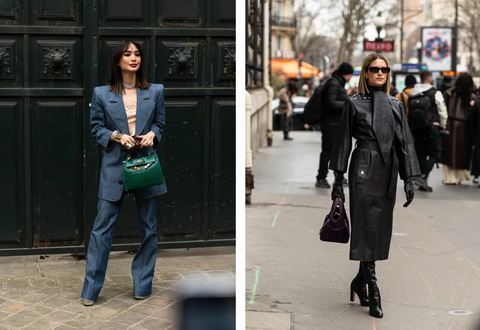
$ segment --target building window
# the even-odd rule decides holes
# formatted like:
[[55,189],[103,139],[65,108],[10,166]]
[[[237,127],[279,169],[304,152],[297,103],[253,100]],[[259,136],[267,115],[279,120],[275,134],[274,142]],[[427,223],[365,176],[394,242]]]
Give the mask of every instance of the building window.
[[246,87],[254,87],[263,85],[263,63],[264,59],[263,54],[263,29],[264,25],[263,18],[263,0],[246,0],[246,39],[245,37],[246,44]]
[[282,9],[283,3],[279,1],[276,2],[275,17],[276,21],[279,22],[281,21],[282,13]]
[[276,50],[281,50],[282,48],[282,37],[280,36],[276,36]]

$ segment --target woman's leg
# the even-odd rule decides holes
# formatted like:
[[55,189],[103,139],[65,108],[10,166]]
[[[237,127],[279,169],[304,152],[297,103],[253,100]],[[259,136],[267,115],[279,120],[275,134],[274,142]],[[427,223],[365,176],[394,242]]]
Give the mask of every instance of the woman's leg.
[[134,297],[146,297],[150,295],[152,291],[152,282],[154,274],[156,259],[157,255],[158,241],[157,224],[156,217],[157,197],[143,199],[136,196],[135,198],[139,215],[141,234],[141,244],[132,262],[132,273],[134,285]]
[[86,273],[81,298],[96,301],[104,282],[113,235],[115,226],[121,206],[123,197],[118,202],[111,202],[103,199],[99,199],[98,206],[98,213],[91,233],[86,260]]
[[369,315],[378,318],[383,318],[383,311],[381,305],[381,299],[379,290],[377,285],[377,281],[375,269],[375,262],[361,262],[361,265],[365,280],[368,286],[369,306]]
[[352,280],[350,288],[350,301],[354,302],[355,296],[356,293],[359,298],[361,306],[369,306],[368,294],[367,294],[365,278],[364,277],[361,265],[361,263],[359,263],[359,270],[355,278]]

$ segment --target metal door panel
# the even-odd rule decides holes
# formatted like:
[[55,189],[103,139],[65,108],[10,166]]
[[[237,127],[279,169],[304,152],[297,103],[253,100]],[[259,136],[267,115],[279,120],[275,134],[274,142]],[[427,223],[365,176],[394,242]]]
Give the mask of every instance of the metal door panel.
[[157,65],[156,74],[156,80],[163,82],[168,88],[180,88],[207,87],[205,83],[208,66],[204,61],[205,60],[206,42],[204,38],[198,38],[182,37],[179,41],[179,37],[173,38],[162,37],[157,39],[157,54],[156,61]]
[[83,206],[83,177],[82,146],[83,137],[82,130],[82,111],[83,103],[81,99],[43,99],[33,100],[31,120],[32,126],[32,198],[34,237],[34,247],[45,246],[77,245],[81,243],[82,234]]
[[28,0],[29,16],[29,21],[30,25],[51,26],[83,26],[83,17],[82,13],[83,4],[83,0]]
[[210,152],[211,156],[210,163],[210,174],[209,178],[210,194],[209,235],[212,238],[220,238],[229,237],[235,233],[235,125],[235,102],[227,99],[216,98],[211,101],[212,114],[211,119],[210,142],[211,140]]
[[0,38],[0,87],[15,88],[13,87],[23,86],[24,76],[22,61],[23,57],[23,50],[22,37],[15,35],[5,35]]
[[37,35],[29,37],[29,45],[31,52],[31,56],[29,59],[30,83],[30,87],[63,88],[83,87],[83,78],[82,65],[83,61],[82,48],[82,39],[80,36],[76,37],[68,36],[55,36],[55,39],[50,36],[38,36]]
[[20,15],[21,11],[21,3],[17,0],[2,0],[0,3],[0,25],[18,25],[22,24],[22,15]]
[[150,1],[144,0],[130,1],[132,0],[106,0],[99,3],[99,26],[106,27],[127,27],[131,28],[140,27],[146,27],[150,25],[150,19],[151,11],[149,7],[150,5]]
[[24,160],[22,152],[24,148],[23,127],[23,109],[21,99],[3,97],[0,103],[0,121],[3,127],[2,140],[7,143],[9,152],[4,151],[0,167],[0,172],[2,176],[2,193],[0,197],[0,248],[6,248],[17,247],[25,244],[25,213],[21,206],[24,200]]
[[166,103],[166,119],[169,124],[166,128],[162,140],[163,147],[159,152],[163,159],[165,178],[168,192],[165,196],[165,205],[157,212],[161,225],[159,232],[162,237],[185,235],[190,238],[200,238],[202,234],[203,203],[204,189],[204,167],[206,162],[204,158],[205,144],[203,134],[207,129],[205,121],[205,104],[202,98],[172,97]]

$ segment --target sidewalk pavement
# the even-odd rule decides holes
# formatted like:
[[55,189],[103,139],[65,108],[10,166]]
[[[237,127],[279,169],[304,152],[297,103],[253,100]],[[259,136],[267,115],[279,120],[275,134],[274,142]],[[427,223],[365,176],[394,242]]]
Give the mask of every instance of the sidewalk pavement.
[[178,329],[177,316],[179,309],[178,291],[180,286],[193,282],[206,285],[212,282],[228,282],[234,280],[235,272],[235,247],[214,247],[171,250],[159,250],[158,254],[152,295],[147,300],[134,300],[133,295],[133,284],[130,271],[133,253],[125,252],[111,252],[104,286],[96,303],[91,307],[84,307],[80,299],[85,269],[85,259],[77,259],[71,255],[23,256],[0,257],[0,330],[25,329],[45,330],[50,329],[62,330],[71,329],[104,329],[121,330],[128,329],[143,330]]
[[[292,132],[293,141],[281,140],[281,132],[275,132],[273,147],[261,149],[255,156],[253,167],[255,186],[252,195],[252,203],[246,210],[246,329],[345,330],[479,330],[480,323],[480,188],[468,181],[459,186],[442,186],[442,168],[435,168],[428,181],[435,191],[431,193],[416,191],[413,203],[407,208],[402,207],[405,200],[403,182],[399,180],[389,260],[377,262],[377,274],[385,318],[375,319],[368,315],[368,307],[359,306],[358,297],[354,303],[349,302],[349,285],[358,270],[358,262],[349,261],[349,244],[326,243],[319,240],[318,232],[331,205],[330,189],[314,188],[321,144],[321,134],[317,132]],[[348,188],[345,188],[347,212],[349,199]],[[333,183],[333,173],[329,173],[328,182]]]

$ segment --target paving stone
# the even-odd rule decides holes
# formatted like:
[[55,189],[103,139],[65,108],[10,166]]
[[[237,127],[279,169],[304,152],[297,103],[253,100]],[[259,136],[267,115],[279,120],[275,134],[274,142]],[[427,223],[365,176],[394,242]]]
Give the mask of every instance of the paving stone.
[[29,279],[27,278],[23,279],[13,280],[9,280],[4,282],[6,285],[7,289],[23,289],[27,287],[30,287]]
[[54,323],[61,324],[68,323],[66,322],[70,321],[78,316],[79,315],[71,312],[59,310],[52,313],[48,315],[48,319],[49,321]]
[[210,272],[205,272],[206,276],[210,277],[214,277],[216,278],[220,277],[221,278],[225,277],[230,278],[232,277],[232,274],[228,272],[222,271],[208,271]]
[[29,292],[21,290],[13,289],[15,290],[11,290],[2,295],[2,298],[11,299],[18,299],[27,295]]
[[115,283],[133,283],[133,279],[131,276],[127,275],[111,275],[106,277],[110,278],[108,279]]
[[9,312],[17,312],[25,309],[26,308],[27,308],[26,304],[23,304],[16,301],[10,301],[12,302],[7,302],[7,303],[0,307],[0,311],[1,310]]
[[76,313],[90,313],[95,305],[91,306],[84,306],[79,298],[78,301],[72,302],[68,305],[63,307],[62,310],[64,310]]
[[173,323],[168,321],[155,318],[150,318],[144,322],[140,323],[141,326],[149,330],[158,330],[162,329],[162,330],[166,329],[172,325]]
[[175,301],[175,300],[170,299],[168,298],[164,298],[156,296],[157,297],[152,297],[147,300],[146,303],[149,305],[153,305],[158,307],[162,307],[162,308],[166,307]]
[[116,297],[116,299],[119,299],[125,301],[134,301],[133,292],[134,291],[131,291],[127,292],[123,294]]
[[177,310],[177,311],[181,309],[182,307],[182,301],[176,301],[172,303],[169,307],[170,309]]
[[160,274],[160,278],[163,280],[181,280],[184,278],[180,275],[182,274],[175,273],[171,273],[173,274]]
[[108,299],[112,299],[124,293],[125,293],[125,291],[124,289],[111,287],[112,288],[106,288],[101,290],[101,295],[107,298]]
[[92,316],[88,314],[85,314],[65,324],[68,326],[78,329],[78,328],[83,329],[92,329],[96,326],[105,321],[104,319],[92,317]]
[[187,279],[193,279],[206,278],[206,275],[202,273],[198,272],[189,272],[191,273],[186,273],[182,275]]
[[17,313],[19,314],[29,316],[35,318],[39,318],[44,316],[54,311],[53,310],[53,309],[37,305],[35,305],[27,308]]
[[21,328],[27,325],[33,321],[34,321],[34,318],[23,315],[18,314],[14,314],[9,316],[2,320],[2,325],[14,328],[15,329]]
[[179,315],[179,313],[177,310],[173,310],[168,308],[166,308],[154,314],[154,317],[161,319],[168,320],[166,321],[174,322],[178,319]]
[[170,289],[166,289],[159,292],[158,296],[166,297],[176,299],[178,298],[179,292],[175,290]]
[[49,295],[56,295],[60,293],[61,291],[60,287],[51,287],[47,288],[44,288],[36,292]]
[[121,311],[106,307],[102,306],[103,307],[99,307],[92,310],[91,314],[93,317],[105,319],[109,319],[116,315],[120,313]]
[[3,319],[8,316],[12,314],[10,314],[9,313],[2,311],[0,311],[0,320]]
[[132,299],[133,300],[127,301],[128,300],[113,299],[104,304],[103,306],[106,307],[113,309],[120,310],[126,310],[128,309],[137,303],[136,301]]
[[112,322],[109,321],[96,327],[95,330],[117,330],[124,329],[125,325],[123,324],[116,323]]
[[58,297],[49,297],[51,298],[47,298],[44,302],[41,303],[42,306],[49,307],[54,309],[58,309],[63,307],[71,303],[71,301],[69,300],[65,300]]
[[158,311],[158,307],[150,306],[144,304],[140,304],[131,308],[130,311],[132,311],[143,315],[147,315],[148,316],[153,314]]
[[62,277],[56,274],[56,279],[60,286],[67,286],[74,287],[78,287],[83,285],[83,278],[76,278]]
[[57,329],[58,324],[44,320],[36,320],[33,322],[24,329],[26,330],[46,330]]
[[131,325],[135,324],[142,321],[143,320],[148,316],[136,313],[130,310],[127,311],[122,313],[112,318],[112,322],[113,321],[124,324]]
[[32,293],[28,295],[27,295],[21,299],[23,302],[32,303],[37,303],[45,300],[50,297],[48,296],[50,295],[38,293]]
[[55,280],[51,279],[30,279],[30,285],[34,287],[58,287],[58,283]]
[[70,291],[65,291],[60,293],[58,296],[61,298],[69,300],[75,300],[81,297],[81,292],[76,290],[68,290]]

